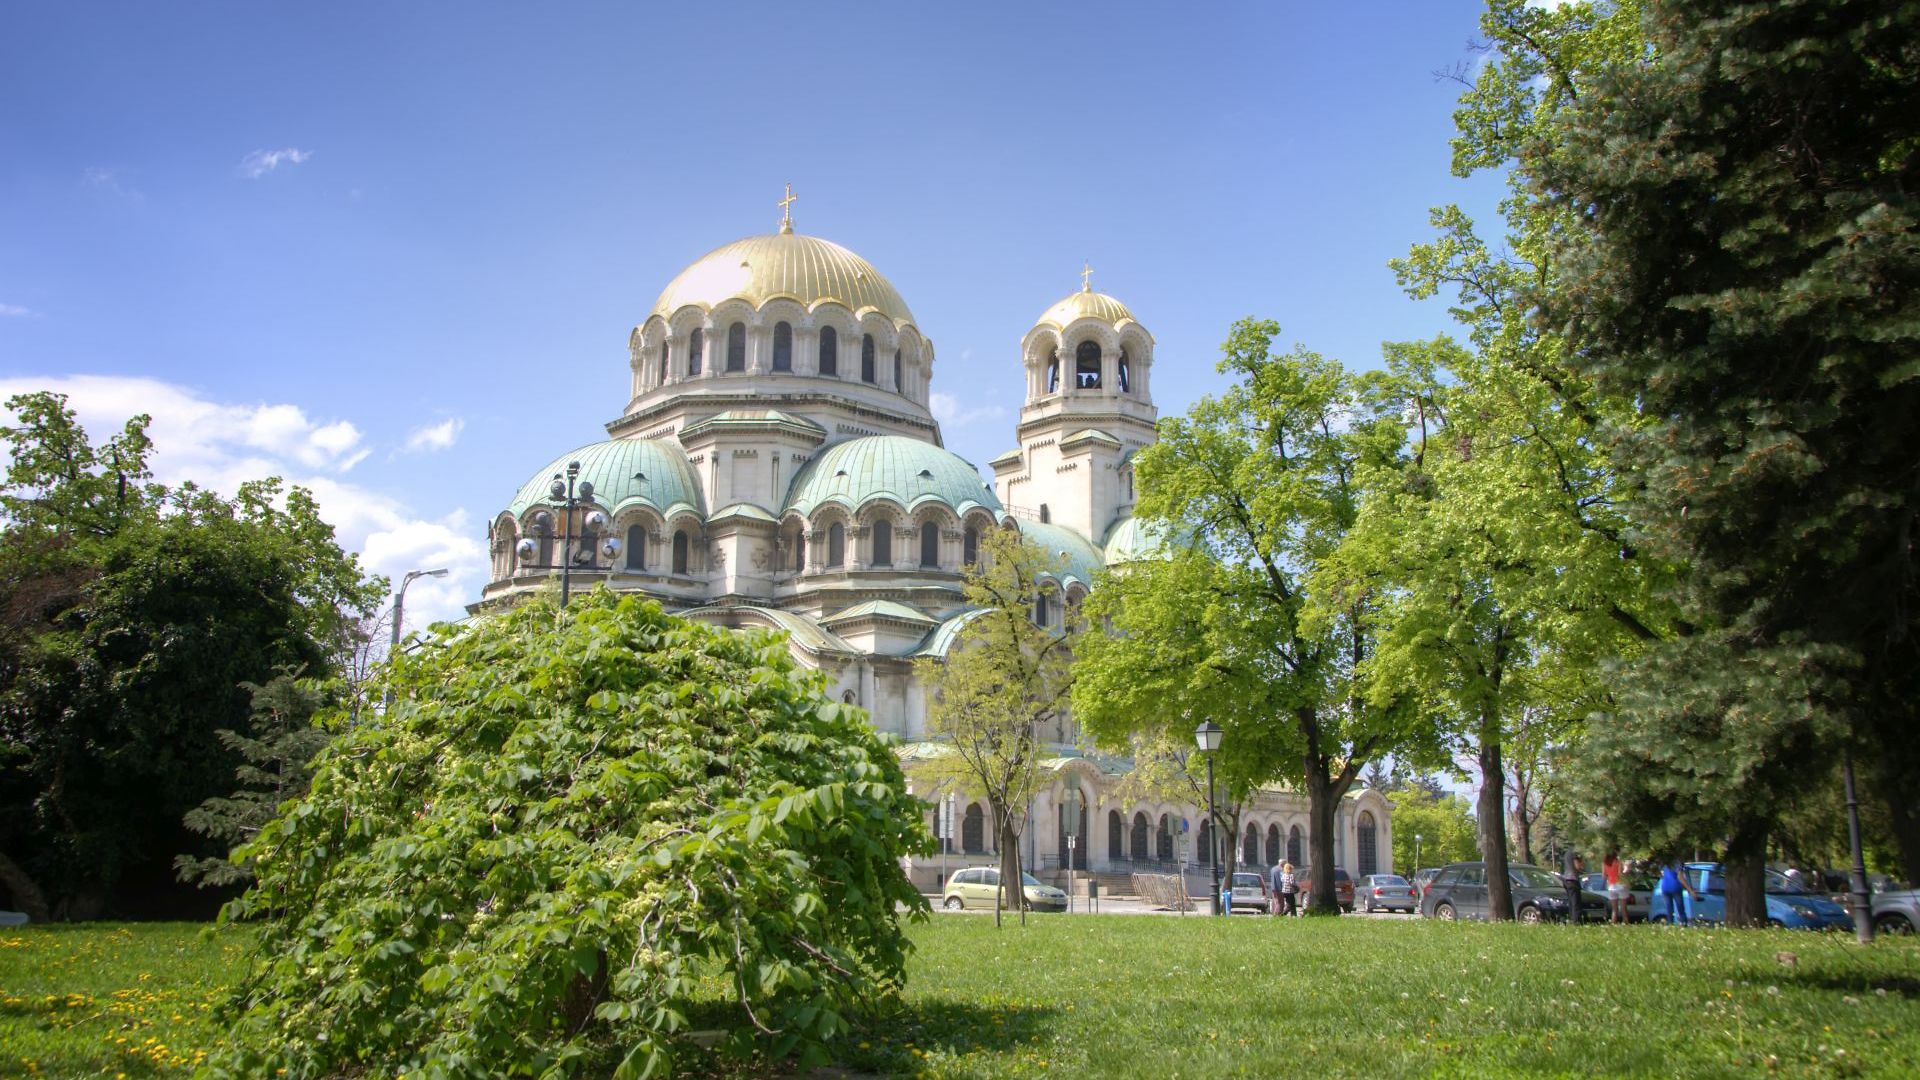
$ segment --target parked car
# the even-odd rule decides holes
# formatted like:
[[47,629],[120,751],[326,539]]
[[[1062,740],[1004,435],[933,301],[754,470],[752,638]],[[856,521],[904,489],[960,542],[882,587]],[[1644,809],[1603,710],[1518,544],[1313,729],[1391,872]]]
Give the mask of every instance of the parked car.
[[[1001,880],[999,869],[990,867],[973,867],[960,870],[952,875],[943,893],[943,906],[951,911],[966,908],[995,908]],[[1029,911],[1064,912],[1067,906],[1067,894],[1060,889],[1045,885],[1029,874],[1023,873],[1024,896]]]
[[[1459,919],[1487,919],[1490,915],[1484,862],[1452,863],[1441,869],[1428,886],[1421,900],[1421,915],[1448,921]],[[1526,864],[1510,864],[1509,869],[1514,917],[1523,922],[1566,921],[1573,915],[1569,910],[1567,891],[1560,876],[1540,867]],[[1582,920],[1605,919],[1605,896],[1581,889],[1578,918]]]
[[[1351,913],[1355,906],[1355,890],[1353,880],[1345,869],[1336,867],[1334,871],[1336,899],[1340,908],[1344,912]],[[1311,868],[1307,866],[1296,867],[1296,880],[1299,884],[1298,904],[1303,912],[1312,905],[1312,881]]]
[[1913,934],[1920,930],[1920,890],[1900,890],[1875,893],[1872,898],[1873,924],[1876,932],[1883,934]]
[[1409,881],[1416,894],[1416,898],[1423,896],[1427,886],[1439,872],[1439,867],[1418,869]]
[[1235,872],[1231,879],[1231,908],[1235,910],[1243,908],[1251,908],[1263,912],[1269,910],[1269,895],[1267,883],[1263,875],[1252,872]]
[[1363,877],[1356,888],[1360,909],[1369,913],[1376,911],[1402,911],[1411,914],[1417,912],[1418,898],[1411,885],[1406,879],[1394,874],[1377,874]]
[[[1777,871],[1767,869],[1766,874],[1766,904],[1768,920],[1774,926],[1793,929],[1828,929],[1853,930],[1853,922],[1846,909],[1825,896],[1808,891]],[[1720,863],[1686,863],[1684,869],[1688,883],[1701,895],[1696,899],[1688,897],[1692,921],[1710,925],[1725,923],[1725,880]],[[1657,905],[1650,921],[1665,923],[1667,919],[1663,901]]]
[[[1654,908],[1654,889],[1657,884],[1657,876],[1639,871],[1632,871],[1623,875],[1623,879],[1629,890],[1627,898],[1627,914],[1629,922],[1648,920]],[[1607,896],[1604,873],[1589,873],[1583,880],[1583,889]]]

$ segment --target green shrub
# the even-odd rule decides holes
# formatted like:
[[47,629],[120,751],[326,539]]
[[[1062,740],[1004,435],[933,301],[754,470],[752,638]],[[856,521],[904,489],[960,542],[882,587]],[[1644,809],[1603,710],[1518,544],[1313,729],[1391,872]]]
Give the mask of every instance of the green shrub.
[[262,923],[254,969],[233,995],[233,1039],[209,1061],[213,1075],[312,1077],[372,1072],[431,1077],[490,1075],[659,1075],[688,1044],[690,1016],[725,1031],[723,1049],[818,1061],[854,1006],[898,992],[909,947],[897,920],[901,904],[917,917],[925,906],[902,874],[901,857],[932,847],[895,758],[857,709],[832,703],[820,676],[797,670],[781,638],[716,629],[666,616],[656,604],[600,591],[562,611],[545,601],[437,634],[391,666],[394,702],[383,717],[348,732],[318,758],[311,789],[242,850],[260,880],[221,917]]

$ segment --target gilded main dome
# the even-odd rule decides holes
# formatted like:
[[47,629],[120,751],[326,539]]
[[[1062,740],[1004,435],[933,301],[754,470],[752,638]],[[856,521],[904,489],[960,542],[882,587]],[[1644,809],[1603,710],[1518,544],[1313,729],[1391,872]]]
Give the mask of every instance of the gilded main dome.
[[874,309],[897,324],[914,324],[913,316],[900,294],[869,262],[844,247],[816,237],[786,232],[744,238],[720,247],[688,266],[665,287],[651,313],[665,318],[688,304],[709,310],[725,300],[740,298],[756,309],[770,299],[789,298],[810,309],[821,302],[836,302],[858,315]]
[[1117,326],[1124,322],[1137,322],[1133,314],[1122,302],[1104,293],[1084,289],[1070,295],[1053,305],[1036,321],[1036,325],[1047,324],[1063,329],[1079,319],[1090,317]]

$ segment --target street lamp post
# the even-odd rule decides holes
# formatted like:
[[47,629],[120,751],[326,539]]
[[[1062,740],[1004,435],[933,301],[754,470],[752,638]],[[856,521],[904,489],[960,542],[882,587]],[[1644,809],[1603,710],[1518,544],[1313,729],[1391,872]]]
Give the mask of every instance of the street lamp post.
[[1208,854],[1212,867],[1212,914],[1223,915],[1221,900],[1221,875],[1218,836],[1219,832],[1216,807],[1214,773],[1214,756],[1221,744],[1224,731],[1208,719],[1195,729],[1195,738],[1200,749],[1206,756],[1208,771],[1208,832],[1210,841]]
[[413,570],[404,575],[403,579],[395,595],[393,613],[393,621],[391,629],[391,649],[397,650],[401,641],[405,591],[415,579],[422,577],[442,578],[450,572],[445,567],[430,570]]
[[1416,833],[1415,838],[1416,843],[1414,864],[1411,869],[1416,875],[1421,868],[1420,857],[1420,853],[1422,837],[1420,833]]
[[[589,511],[581,521],[582,535],[577,538],[574,532],[576,511],[583,505],[591,505],[594,493],[593,482],[577,480],[581,465],[577,461],[568,463],[565,475],[555,474],[549,488],[550,502],[564,513],[561,526],[561,558],[558,564],[534,562],[539,554],[539,544],[532,538],[522,539],[516,547],[516,558],[520,569],[559,570],[561,574],[561,603],[564,608],[570,600],[570,576],[576,562],[582,563],[582,569],[597,569],[594,549],[583,547],[577,556],[573,549],[574,540],[600,533],[608,524],[607,514],[596,509]],[[551,536],[552,515],[544,509],[532,516],[532,526],[543,536]],[[611,560],[619,554],[622,546],[617,538],[606,536],[598,545],[599,554]]]

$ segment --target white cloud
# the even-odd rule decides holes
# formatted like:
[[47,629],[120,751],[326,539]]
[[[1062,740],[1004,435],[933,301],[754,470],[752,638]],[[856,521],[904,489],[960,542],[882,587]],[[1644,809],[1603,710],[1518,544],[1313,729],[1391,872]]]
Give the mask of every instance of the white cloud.
[[929,407],[934,417],[946,427],[953,428],[963,427],[978,421],[1003,418],[1008,414],[1004,406],[988,405],[971,408],[963,407],[958,398],[951,394],[935,391],[929,395]]
[[439,423],[419,428],[410,433],[404,447],[409,452],[446,450],[453,446],[464,427],[464,420],[455,416]]
[[4,303],[0,303],[0,317],[28,317],[37,314],[30,309],[22,306]]
[[285,148],[276,150],[256,150],[244,157],[238,167],[239,175],[249,179],[257,179],[285,164],[298,165],[312,158],[312,152],[296,148]]
[[130,201],[139,202],[144,196],[140,191],[123,182],[124,170],[101,167],[88,167],[83,172],[83,181],[88,187],[105,192]]
[[155,444],[151,463],[156,479],[171,486],[187,480],[230,495],[243,481],[277,475],[311,491],[343,547],[361,554],[363,567],[397,581],[409,569],[449,568],[448,578],[416,580],[407,595],[407,627],[421,628],[430,620],[457,618],[487,579],[488,566],[483,538],[460,508],[438,518],[421,517],[400,498],[343,479],[343,474],[368,453],[358,427],[343,419],[320,424],[292,404],[233,405],[208,400],[190,389],[150,378],[101,376],[0,379],[0,399],[37,389],[65,393],[79,420],[96,443],[115,434],[130,416],[145,412],[153,418],[147,432]]

